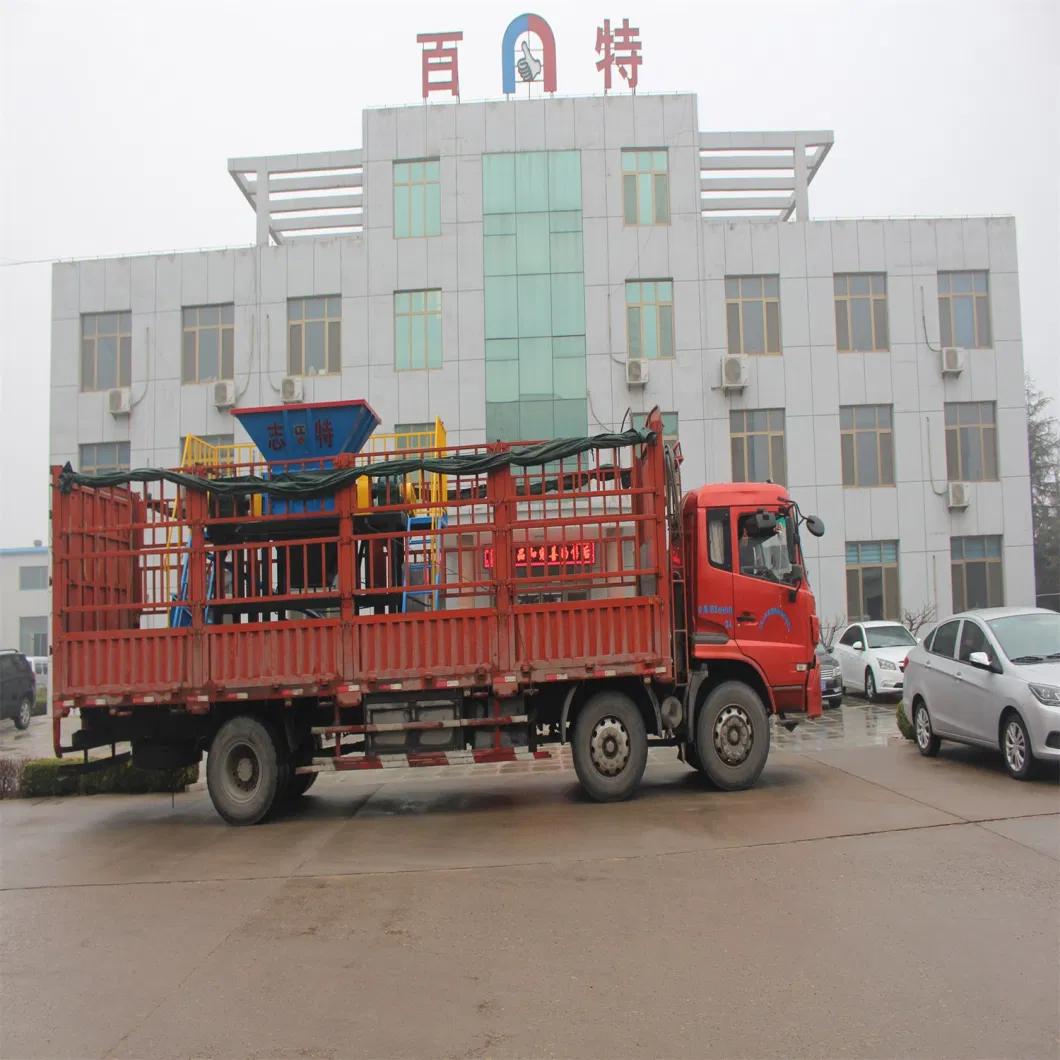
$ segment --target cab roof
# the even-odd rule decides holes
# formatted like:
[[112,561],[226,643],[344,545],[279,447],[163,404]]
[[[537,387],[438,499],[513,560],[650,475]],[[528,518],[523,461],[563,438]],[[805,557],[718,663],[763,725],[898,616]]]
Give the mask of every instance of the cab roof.
[[690,491],[686,496],[686,504],[691,500],[698,507],[741,506],[758,506],[790,501],[787,488],[781,485],[765,482],[747,482],[731,483],[706,484]]

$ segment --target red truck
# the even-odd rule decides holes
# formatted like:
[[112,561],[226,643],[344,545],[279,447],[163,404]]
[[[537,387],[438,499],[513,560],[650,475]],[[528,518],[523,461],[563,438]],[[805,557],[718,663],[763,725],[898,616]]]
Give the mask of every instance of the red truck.
[[[624,800],[639,786],[650,745],[675,746],[681,758],[728,791],[753,786],[767,761],[771,712],[787,725],[822,712],[815,656],[819,627],[801,553],[800,530],[821,536],[824,526],[773,483],[706,484],[681,497],[679,448],[664,444],[659,410],[648,415],[644,430],[540,443],[408,448],[381,456],[361,449],[379,419],[364,402],[343,402],[239,412],[262,455],[247,464],[87,475],[53,467],[53,723],[56,755],[83,752],[127,742],[135,764],[157,769],[207,760],[207,783],[216,810],[231,824],[255,824],[310,787],[320,771],[546,758],[569,742],[580,784],[597,801]],[[61,720],[77,709],[81,719],[68,747],[61,744]]]

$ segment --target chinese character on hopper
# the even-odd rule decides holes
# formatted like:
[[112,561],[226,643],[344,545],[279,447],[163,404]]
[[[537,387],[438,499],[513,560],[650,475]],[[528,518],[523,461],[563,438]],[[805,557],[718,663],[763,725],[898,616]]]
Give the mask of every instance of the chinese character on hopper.
[[314,434],[317,445],[323,447],[333,447],[333,428],[330,419],[326,418],[314,422]]
[[277,421],[272,423],[268,427],[268,446],[270,450],[277,451],[283,450],[286,446],[286,440],[282,423]]
[[604,87],[607,91],[612,87],[611,72],[612,65],[616,66],[621,76],[625,79],[632,90],[636,89],[638,82],[638,68],[643,60],[641,53],[642,43],[638,38],[639,28],[629,26],[629,18],[624,18],[621,25],[612,32],[609,18],[605,19],[602,27],[597,27],[596,52],[603,57],[596,62],[596,69],[604,71]]
[[[456,43],[462,40],[462,31],[442,33],[417,34],[417,42],[425,46],[422,51],[422,98],[427,99],[429,93],[449,91],[454,96],[459,97],[459,87]],[[452,42],[452,47],[445,47],[446,42]],[[435,75],[449,75],[440,79]]]
[[306,442],[306,426],[303,424],[295,424],[293,427],[293,431],[295,444],[304,446]]

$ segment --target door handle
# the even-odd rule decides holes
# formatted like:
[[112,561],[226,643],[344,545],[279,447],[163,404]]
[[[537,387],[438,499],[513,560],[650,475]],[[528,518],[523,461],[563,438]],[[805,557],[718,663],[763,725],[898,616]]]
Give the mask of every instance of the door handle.
[[954,675],[957,681],[963,681],[963,675],[961,671],[957,671]]
[[745,612],[736,617],[738,622],[753,622],[757,621],[756,616],[748,612]]

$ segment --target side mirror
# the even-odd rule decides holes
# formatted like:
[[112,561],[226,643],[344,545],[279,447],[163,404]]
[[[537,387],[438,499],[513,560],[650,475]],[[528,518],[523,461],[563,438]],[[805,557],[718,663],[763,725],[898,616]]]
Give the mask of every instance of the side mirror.
[[776,514],[764,511],[758,511],[755,516],[755,527],[757,531],[766,532],[775,530],[776,526]]
[[853,650],[858,651],[863,651],[864,647],[863,642],[859,640],[854,642],[852,646]]
[[823,520],[814,514],[805,518],[805,524],[806,528],[811,535],[819,538],[823,536],[825,532],[825,526]]
[[999,672],[999,668],[991,660],[988,654],[982,651],[974,651],[968,656],[968,661],[971,665],[994,672]]

